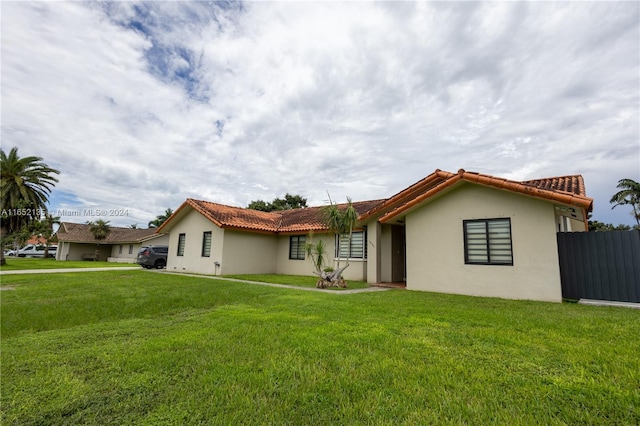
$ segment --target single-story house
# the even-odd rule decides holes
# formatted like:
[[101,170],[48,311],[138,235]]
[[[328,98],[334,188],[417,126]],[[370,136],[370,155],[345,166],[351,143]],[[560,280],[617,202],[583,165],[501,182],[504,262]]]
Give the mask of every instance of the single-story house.
[[[387,199],[352,203],[360,216],[358,226],[353,235],[349,266],[343,276],[348,280],[365,280],[370,283],[406,282],[406,289],[518,299],[562,301],[556,233],[562,231],[588,231],[587,212],[592,209],[593,200],[586,196],[583,178],[578,175],[539,179],[520,182],[462,170],[455,173],[439,170]],[[344,261],[349,251],[345,238],[334,238],[320,218],[321,206],[268,213],[188,198],[157,231],[169,234],[168,270],[220,275],[262,273],[296,274],[309,275],[313,268],[305,257],[304,244],[320,238],[324,239],[330,253],[335,254],[334,261]]]
[[90,225],[66,222],[62,222],[56,234],[58,239],[58,248],[56,256],[56,260],[94,260],[97,251],[99,260],[112,262],[129,263],[135,263],[138,252],[142,246],[158,245],[168,245],[170,236],[156,232],[156,228],[142,229],[115,227],[110,227],[110,232],[104,240],[96,240],[90,230]]

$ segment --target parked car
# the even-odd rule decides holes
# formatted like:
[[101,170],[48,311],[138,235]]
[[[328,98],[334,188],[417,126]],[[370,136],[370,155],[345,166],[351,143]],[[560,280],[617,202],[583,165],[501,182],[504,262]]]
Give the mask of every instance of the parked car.
[[[45,246],[40,244],[36,245],[30,244],[17,251],[17,257],[44,257],[45,250]],[[53,258],[56,256],[57,250],[57,246],[48,246],[48,257]]]
[[145,246],[140,249],[138,253],[136,262],[143,267],[149,269],[153,268],[160,269],[166,267],[168,252],[168,246]]
[[17,254],[17,250],[9,249],[11,250],[5,250],[4,255],[7,256],[16,256]]

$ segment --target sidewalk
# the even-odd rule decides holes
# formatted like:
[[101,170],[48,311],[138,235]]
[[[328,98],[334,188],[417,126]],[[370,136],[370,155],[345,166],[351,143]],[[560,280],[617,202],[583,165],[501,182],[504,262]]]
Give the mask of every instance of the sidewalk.
[[166,270],[153,270],[149,272],[172,274],[193,277],[217,280],[237,282],[256,285],[268,286],[278,288],[284,288],[296,290],[309,291],[340,295],[341,294],[352,294],[374,292],[387,291],[392,288],[372,287],[355,289],[339,290],[322,289],[313,287],[304,287],[292,285],[270,283],[238,279],[228,278],[217,276],[192,274],[186,273],[166,271]]

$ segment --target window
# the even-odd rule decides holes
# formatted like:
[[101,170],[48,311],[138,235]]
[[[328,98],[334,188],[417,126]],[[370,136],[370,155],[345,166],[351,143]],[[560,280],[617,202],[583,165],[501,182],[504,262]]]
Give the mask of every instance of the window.
[[119,252],[117,253],[122,254],[123,250],[123,245],[121,245],[123,244],[119,245]]
[[211,231],[207,231],[203,233],[202,250],[202,257],[210,257],[211,247],[212,233]]
[[131,244],[129,246],[129,254],[133,254],[134,246],[135,245]]
[[300,236],[290,236],[290,242],[289,259],[300,260],[305,260],[305,250],[306,236],[302,235]]
[[463,220],[464,234],[465,260],[465,264],[502,265],[513,265],[513,260],[510,219]]
[[366,233],[363,231],[357,231],[352,233],[351,238],[351,249],[349,253],[349,234],[342,234],[337,238],[336,249],[336,257],[343,258],[357,258],[366,259],[367,254],[366,249]]
[[186,234],[183,233],[179,234],[177,253],[177,256],[184,256]]

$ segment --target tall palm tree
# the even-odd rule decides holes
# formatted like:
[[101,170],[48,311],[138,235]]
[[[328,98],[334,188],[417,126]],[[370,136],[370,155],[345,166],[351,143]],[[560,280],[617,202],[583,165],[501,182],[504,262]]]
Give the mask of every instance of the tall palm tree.
[[173,213],[172,209],[169,208],[165,210],[164,214],[160,215],[159,215],[153,220],[148,223],[148,227],[151,228],[157,228],[161,226]]
[[5,265],[4,250],[4,237],[15,232],[37,220],[47,212],[47,202],[52,188],[58,180],[54,175],[61,173],[57,170],[49,167],[43,162],[41,157],[31,156],[20,158],[16,146],[10,150],[8,155],[0,148],[0,205],[2,212],[0,231],[0,265]]
[[612,209],[620,205],[631,205],[633,210],[633,215],[636,220],[638,226],[640,226],[640,183],[637,182],[631,179],[622,179],[618,181],[617,188],[622,190],[614,194],[609,203],[615,203],[612,207]]
[[96,251],[95,256],[95,261],[99,260],[99,247],[100,241],[105,239],[109,234],[111,232],[111,228],[108,221],[100,219],[93,222],[90,221],[86,223],[89,225],[89,231],[97,241]]

